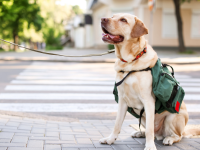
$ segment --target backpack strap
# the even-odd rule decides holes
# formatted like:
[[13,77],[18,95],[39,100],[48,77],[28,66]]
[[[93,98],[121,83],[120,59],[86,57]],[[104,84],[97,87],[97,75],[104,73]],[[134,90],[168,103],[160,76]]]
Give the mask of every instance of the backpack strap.
[[165,67],[169,66],[172,70],[172,73],[171,73],[174,78],[174,71],[173,67],[167,64],[163,64],[162,62],[162,66]]
[[131,73],[135,72],[148,71],[152,69],[149,67],[148,68],[140,70],[133,70],[128,73],[122,80],[114,84],[117,86],[121,85],[123,82]]

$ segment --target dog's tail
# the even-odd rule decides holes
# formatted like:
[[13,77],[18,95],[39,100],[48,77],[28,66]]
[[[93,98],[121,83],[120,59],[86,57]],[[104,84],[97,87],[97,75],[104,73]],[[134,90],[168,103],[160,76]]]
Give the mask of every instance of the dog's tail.
[[187,138],[191,138],[191,137],[200,135],[200,128],[191,128],[187,129],[187,128],[184,130],[183,137]]

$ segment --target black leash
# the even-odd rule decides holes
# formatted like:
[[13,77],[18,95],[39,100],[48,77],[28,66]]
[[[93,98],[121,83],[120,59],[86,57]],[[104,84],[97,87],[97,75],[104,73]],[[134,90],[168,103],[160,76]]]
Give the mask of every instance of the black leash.
[[[148,68],[140,70],[135,70],[131,71],[120,81],[114,84],[117,86],[121,85],[123,82],[131,73],[135,72],[148,71],[152,69],[148,67]],[[139,124],[139,128],[141,132],[140,125],[141,127],[141,119],[144,112],[144,107],[140,112]],[[123,72],[123,71],[122,70],[122,72]]]

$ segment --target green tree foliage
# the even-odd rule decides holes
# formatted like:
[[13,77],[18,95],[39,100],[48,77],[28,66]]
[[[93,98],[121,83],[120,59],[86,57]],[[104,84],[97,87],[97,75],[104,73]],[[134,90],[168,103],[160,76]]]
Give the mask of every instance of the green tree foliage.
[[46,30],[47,31],[43,33],[44,35],[45,42],[47,46],[46,49],[49,50],[54,50],[58,49],[56,50],[62,49],[62,47],[60,41],[62,34],[63,33],[58,32],[57,34],[54,28],[49,28]]
[[77,5],[76,5],[72,6],[72,8],[73,12],[77,15],[79,15],[83,13],[82,9],[79,9],[81,8]]
[[[32,26],[34,27],[36,31],[39,31],[42,27],[43,18],[41,17],[40,12],[40,8],[36,1],[37,0],[5,0],[1,0],[0,3],[0,16],[2,33],[3,37],[12,37],[15,43],[18,43],[18,39],[20,31],[21,32],[23,32],[25,23],[29,25],[26,27],[30,28]],[[15,51],[17,49],[16,45],[15,47]]]

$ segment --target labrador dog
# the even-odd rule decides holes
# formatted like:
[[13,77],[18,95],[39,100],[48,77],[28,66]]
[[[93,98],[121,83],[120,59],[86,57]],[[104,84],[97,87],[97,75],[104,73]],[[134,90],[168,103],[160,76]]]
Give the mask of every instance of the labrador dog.
[[[189,137],[195,135],[200,134],[200,130],[194,129],[183,131],[187,123],[189,118],[187,110],[184,102],[182,103],[179,114],[172,114],[167,111],[160,114],[155,114],[155,97],[152,91],[152,78],[151,71],[143,71],[139,72],[136,72],[129,75],[120,86],[117,87],[118,91],[119,99],[118,110],[115,125],[113,130],[109,137],[101,139],[99,142],[103,144],[110,144],[114,143],[118,136],[120,132],[122,124],[124,120],[128,107],[132,107],[139,116],[141,110],[144,108],[145,112],[142,116],[141,120],[142,126],[147,130],[144,132],[134,132],[130,135],[133,137],[146,137],[146,141],[145,150],[157,150],[154,141],[155,136],[157,140],[163,140],[163,145],[170,145],[181,140],[183,136]],[[145,26],[143,22],[133,15],[127,14],[116,14],[111,18],[101,18],[101,24],[103,32],[103,36],[102,40],[107,43],[114,44],[115,48],[115,54],[118,59],[115,63],[116,77],[116,82],[120,81],[132,70],[140,70],[145,69],[149,67],[152,68],[156,64],[158,57],[156,53],[151,46],[147,44],[147,42],[144,37],[144,35],[148,34],[148,30]],[[135,58],[146,48],[146,52],[142,56],[135,60]]]

